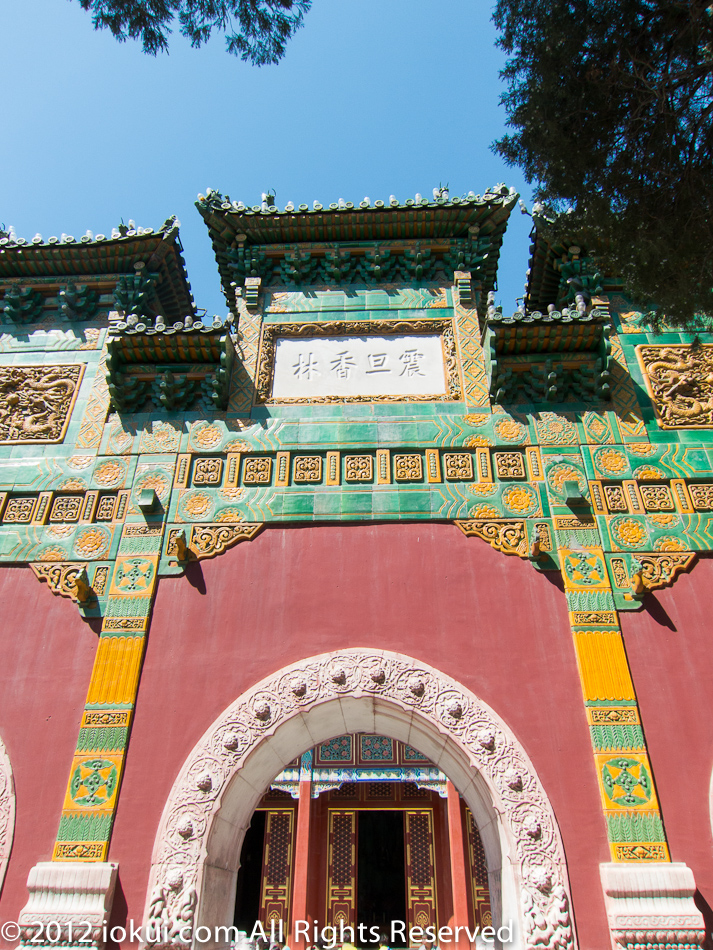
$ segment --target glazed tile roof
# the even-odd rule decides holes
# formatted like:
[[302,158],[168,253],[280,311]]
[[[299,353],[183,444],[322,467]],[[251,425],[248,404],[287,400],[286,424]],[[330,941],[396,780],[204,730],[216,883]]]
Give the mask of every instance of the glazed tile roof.
[[0,284],[14,282],[51,284],[53,278],[59,283],[73,279],[133,274],[137,263],[143,264],[147,272],[158,274],[159,278],[156,290],[167,319],[172,321],[196,312],[188,280],[179,237],[179,222],[172,216],[158,230],[130,227],[115,230],[108,236],[88,232],[77,240],[72,236],[51,237],[45,241],[39,234],[29,241],[15,235],[14,231],[0,231]]
[[324,206],[315,201],[312,206],[288,204],[282,211],[266,201],[250,207],[212,190],[195,203],[208,226],[224,287],[228,288],[234,278],[228,263],[231,251],[239,246],[256,246],[267,252],[297,244],[321,245],[369,245],[389,241],[419,241],[426,245],[442,244],[477,236],[479,244],[486,243],[485,258],[473,278],[479,279],[486,290],[494,285],[500,247],[509,216],[518,196],[504,185],[498,185],[481,196],[472,192],[464,197],[435,197],[431,200],[419,196],[400,202],[393,196],[387,201],[365,199],[357,204],[341,200]]
[[[588,251],[580,236],[571,235],[559,241],[550,241],[536,225],[531,232],[530,255],[526,286],[525,307],[528,313],[536,311],[546,312],[549,305],[556,306],[561,303],[565,290],[561,273],[557,264],[573,259],[569,248],[576,248],[579,259],[583,260],[587,258]],[[621,291],[622,285],[621,280],[612,275],[603,275],[603,292]]]

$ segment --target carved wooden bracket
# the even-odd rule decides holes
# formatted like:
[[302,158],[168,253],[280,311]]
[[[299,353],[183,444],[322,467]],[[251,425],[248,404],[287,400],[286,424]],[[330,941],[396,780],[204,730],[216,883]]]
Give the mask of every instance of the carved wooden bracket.
[[[221,523],[192,525],[186,545],[185,550],[188,556],[185,560],[200,560],[217,556],[238,543],[245,540],[251,540],[264,527],[264,523],[253,523],[241,522],[233,524]],[[168,557],[179,557],[179,536],[183,534],[185,529],[171,529],[168,534],[166,553]]]
[[87,562],[34,562],[29,565],[37,578],[42,581],[46,581],[50,589],[53,593],[70,599],[78,604],[83,605],[92,597],[93,592],[86,583]]
[[461,529],[466,536],[477,536],[490,543],[493,548],[507,555],[516,555],[522,557],[529,557],[528,540],[526,524],[524,520],[493,521],[481,520],[456,520],[455,524]]
[[679,574],[690,570],[695,562],[697,556],[695,552],[686,552],[682,553],[637,554],[636,558],[641,565],[641,574],[644,587],[648,590],[659,589],[671,585]]

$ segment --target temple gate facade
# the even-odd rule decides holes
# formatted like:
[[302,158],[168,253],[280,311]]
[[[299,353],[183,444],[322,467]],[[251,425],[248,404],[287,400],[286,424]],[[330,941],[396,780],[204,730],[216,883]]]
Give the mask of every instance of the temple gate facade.
[[[255,923],[283,926],[292,948],[312,946],[314,926],[366,927],[396,946],[414,945],[408,928],[436,927],[443,950],[460,926],[458,944],[544,950],[710,947],[713,921],[713,717],[709,636],[713,583],[713,338],[706,320],[688,330],[652,327],[615,274],[598,274],[582,238],[556,243],[534,227],[525,297],[515,312],[495,305],[497,262],[516,194],[501,184],[483,194],[276,208],[269,197],[253,207],[211,191],[196,202],[212,241],[228,314],[209,318],[192,299],[175,218],[155,230],[121,226],[108,235],[25,240],[0,230],[0,925],[6,946],[227,947]],[[404,940],[389,931],[393,920],[404,921]]]

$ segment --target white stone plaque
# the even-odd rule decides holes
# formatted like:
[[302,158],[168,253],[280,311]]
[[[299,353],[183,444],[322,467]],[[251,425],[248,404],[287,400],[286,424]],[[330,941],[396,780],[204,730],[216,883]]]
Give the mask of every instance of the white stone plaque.
[[369,396],[443,396],[446,392],[446,378],[441,334],[417,334],[322,337],[280,337],[275,342],[272,398],[316,398],[328,396],[358,397]]

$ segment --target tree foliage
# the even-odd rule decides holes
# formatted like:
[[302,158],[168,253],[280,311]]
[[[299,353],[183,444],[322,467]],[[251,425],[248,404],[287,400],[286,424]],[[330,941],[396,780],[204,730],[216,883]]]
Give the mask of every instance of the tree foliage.
[[668,321],[683,325],[697,313],[713,314],[713,7],[710,0],[498,0],[494,17],[501,34],[499,42],[509,56],[503,75],[509,88],[503,98],[512,132],[494,145],[508,163],[521,166],[554,223],[553,233],[581,234],[581,242],[596,253],[600,268],[623,278],[630,294],[640,303],[665,313]]
[[225,33],[227,51],[258,66],[277,63],[284,54],[286,43],[302,24],[304,16],[311,6],[311,0],[79,0],[81,7],[92,13],[95,29],[108,28],[118,40],[141,39],[145,53],[153,54],[167,50],[171,24],[178,18],[181,33],[190,39],[193,46],[197,47],[208,40],[213,30]]

